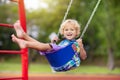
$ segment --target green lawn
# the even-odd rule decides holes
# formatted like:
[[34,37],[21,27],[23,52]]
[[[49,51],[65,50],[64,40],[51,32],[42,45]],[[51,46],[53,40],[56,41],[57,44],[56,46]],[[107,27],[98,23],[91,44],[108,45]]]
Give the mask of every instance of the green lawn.
[[[106,67],[92,66],[82,66],[82,64],[79,68],[66,72],[67,73],[72,74],[70,73],[79,74],[77,73],[84,74],[120,74],[120,68],[115,68],[115,69],[111,71],[106,68]],[[45,64],[33,64],[32,62],[29,66],[29,73],[52,73],[52,72],[49,65]],[[0,63],[0,72],[21,72],[21,64],[19,63]]]

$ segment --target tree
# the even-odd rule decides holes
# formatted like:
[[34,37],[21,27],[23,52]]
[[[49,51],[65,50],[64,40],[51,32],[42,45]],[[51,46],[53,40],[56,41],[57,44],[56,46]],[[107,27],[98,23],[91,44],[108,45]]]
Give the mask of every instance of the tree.
[[[116,3],[118,4],[117,1],[108,1],[106,0],[102,2],[102,7],[101,5],[99,12],[98,10],[99,15],[98,13],[96,19],[97,21],[98,19],[99,23],[95,24],[97,26],[96,31],[97,29],[96,35],[98,36],[96,36],[98,40],[97,39],[98,45],[97,47],[96,45],[96,50],[95,48],[96,53],[102,53],[102,55],[106,55],[108,59],[107,63],[108,67],[110,70],[114,69],[115,65],[115,56],[118,55],[119,50],[118,51],[119,46],[118,45],[116,45],[120,43],[120,39],[118,39],[118,34],[120,34],[120,32],[117,30],[120,28],[119,26],[119,22],[118,18],[120,15],[115,13],[117,12],[115,11],[120,12],[118,5],[116,5]],[[120,56],[116,56],[118,57]],[[109,54],[106,54],[107,53]]]

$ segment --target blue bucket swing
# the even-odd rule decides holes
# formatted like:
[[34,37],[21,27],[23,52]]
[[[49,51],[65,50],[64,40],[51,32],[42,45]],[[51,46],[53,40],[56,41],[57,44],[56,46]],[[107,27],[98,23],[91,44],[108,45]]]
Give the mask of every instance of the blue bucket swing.
[[[62,48],[59,50],[52,53],[47,54],[45,55],[47,59],[52,67],[59,67],[64,65],[71,60],[74,56],[75,55],[79,57],[79,56],[77,52],[77,48],[76,48],[74,43],[72,43],[67,46],[63,48]],[[74,45],[74,49],[73,47]],[[79,59],[80,59],[81,58],[79,58]]]
[[[51,66],[51,67],[55,67],[52,69],[54,69],[55,72],[56,70],[54,68],[57,67],[59,68],[60,67],[64,65],[70,61],[70,60],[74,58],[74,56],[77,56],[78,58],[77,62],[78,60],[79,62],[79,63],[74,63],[74,65],[72,65],[70,69],[66,70],[60,70],[63,71],[67,71],[73,68],[75,68],[79,66],[80,64],[80,58],[79,54],[77,53],[75,43],[74,42],[70,44],[65,47],[60,49],[60,50],[54,52],[48,53],[50,54],[45,54],[45,56]],[[80,37],[81,39],[83,37],[84,33],[85,33],[87,28],[88,28],[88,26],[92,19],[96,11],[98,6],[99,6],[101,0],[98,0],[98,1],[94,9],[93,10],[93,11],[85,27]],[[74,0],[71,0],[68,6],[67,11],[64,17],[63,22],[65,20],[69,10],[73,1]],[[57,71],[57,72],[61,72],[59,71]],[[59,32],[58,33],[59,35]]]

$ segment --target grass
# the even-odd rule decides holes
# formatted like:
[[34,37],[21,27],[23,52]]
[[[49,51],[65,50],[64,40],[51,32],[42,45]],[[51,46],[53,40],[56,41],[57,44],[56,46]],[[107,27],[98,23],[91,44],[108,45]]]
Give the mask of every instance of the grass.
[[[71,70],[65,73],[71,74],[75,73],[73,74],[120,74],[120,68],[115,68],[115,69],[111,71],[109,70],[105,67],[93,66],[94,65],[90,66],[82,66],[82,64],[79,68],[72,70]],[[47,64],[35,64],[33,63],[29,65],[29,73],[52,73],[52,72],[49,65]],[[8,63],[4,62],[6,63],[0,63],[0,73],[3,72],[21,72],[21,64],[19,63]]]

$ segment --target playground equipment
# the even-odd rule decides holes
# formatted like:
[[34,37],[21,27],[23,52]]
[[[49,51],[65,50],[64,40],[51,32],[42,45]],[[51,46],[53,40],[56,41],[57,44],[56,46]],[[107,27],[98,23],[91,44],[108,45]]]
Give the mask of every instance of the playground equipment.
[[[16,50],[0,50],[0,54],[20,54],[21,56],[22,70],[22,77],[6,78],[4,78],[0,79],[1,80],[11,80],[15,79],[16,80],[17,79],[28,80],[28,49],[26,48],[24,49],[22,49],[18,51]],[[24,4],[24,0],[11,0],[9,1],[13,1],[18,3],[18,8],[19,12],[17,13],[19,13],[19,17],[20,23],[21,24],[24,31],[26,32],[26,20],[25,11]],[[4,27],[13,28],[14,28],[13,25],[9,24],[6,24],[0,23],[0,26]]]

